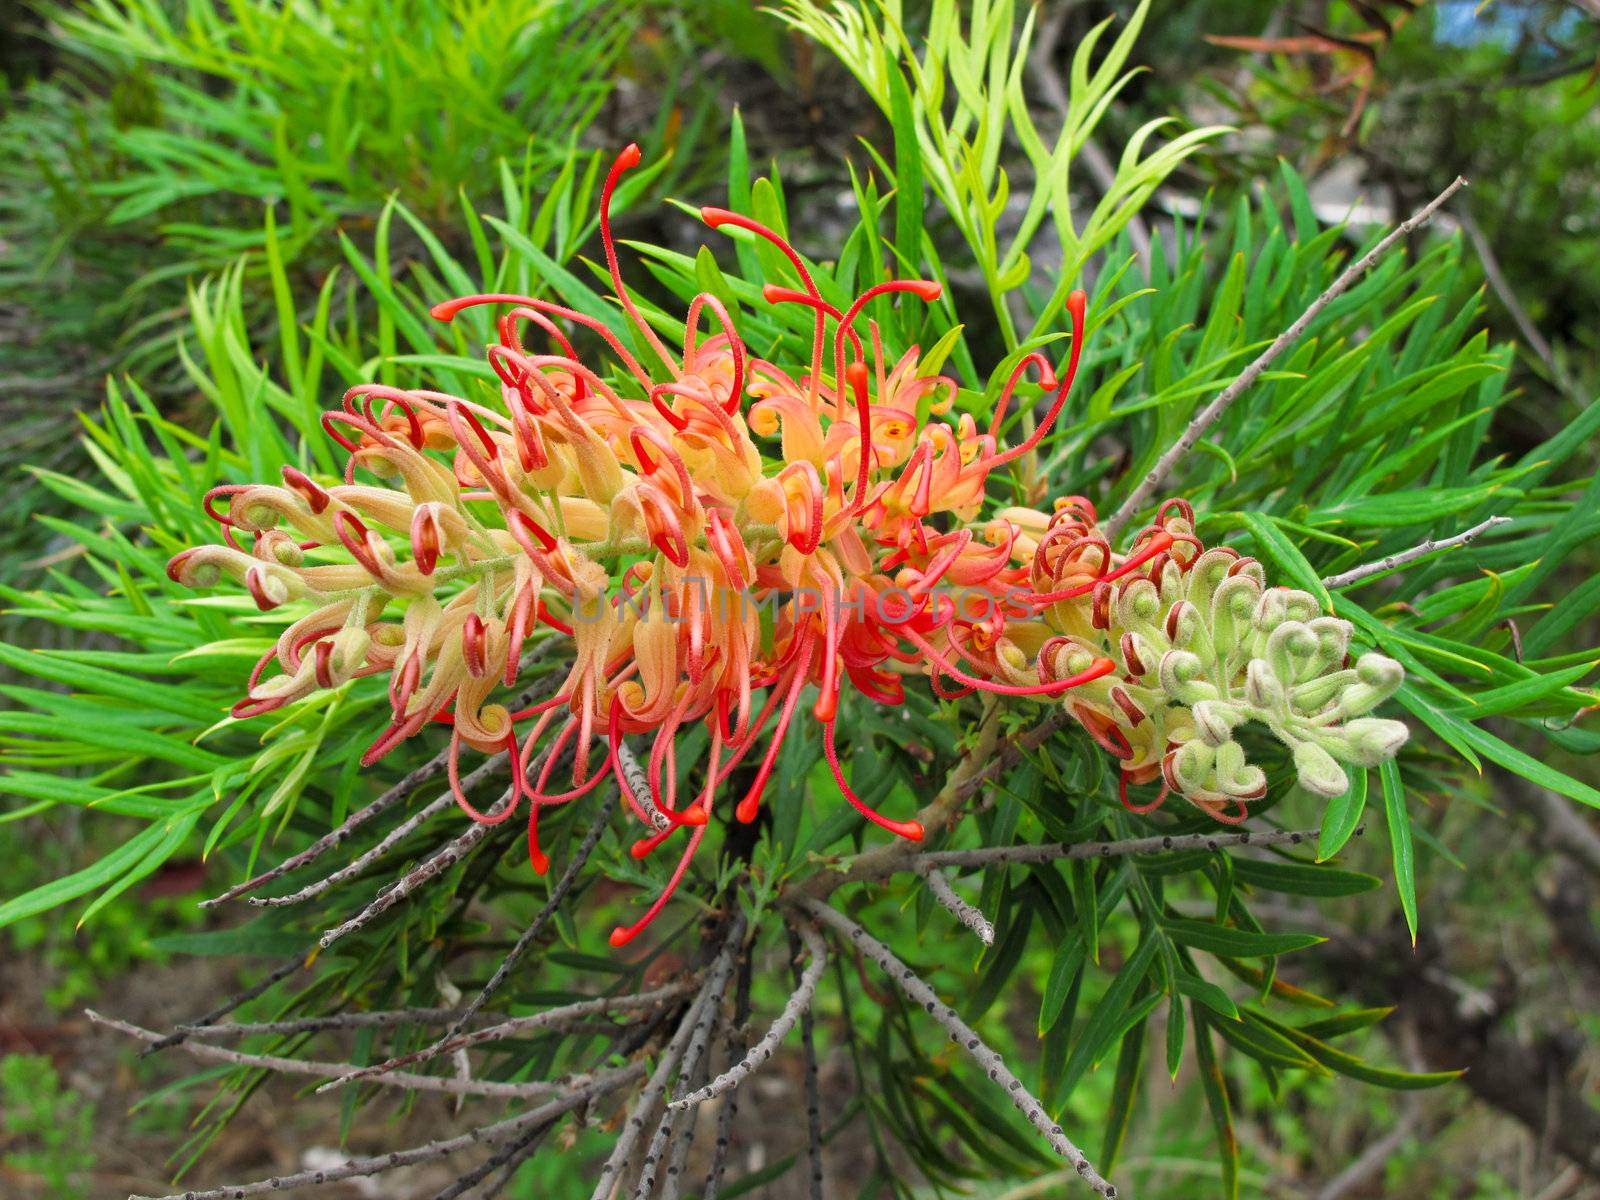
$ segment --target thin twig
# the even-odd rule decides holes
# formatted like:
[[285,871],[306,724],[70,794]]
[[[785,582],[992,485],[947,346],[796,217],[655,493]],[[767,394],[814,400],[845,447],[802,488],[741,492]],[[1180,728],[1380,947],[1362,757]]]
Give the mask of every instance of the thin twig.
[[240,1039],[255,1036],[278,1036],[369,1028],[383,1028],[398,1025],[448,1025],[461,1015],[462,1009],[418,1008],[396,1009],[346,1013],[272,1022],[215,1024],[207,1026],[192,1024],[176,1026],[176,1031],[202,1040],[219,1040]]
[[991,1080],[1005,1090],[1013,1104],[1094,1190],[1107,1200],[1114,1200],[1117,1189],[1098,1174],[1087,1158],[1065,1134],[1061,1126],[1052,1122],[1039,1100],[1030,1093],[997,1053],[988,1047],[952,1008],[942,1002],[928,985],[886,947],[840,911],[816,900],[804,899],[798,902],[802,911],[848,938],[858,949],[882,968],[903,992],[945,1028],[953,1040],[966,1049]]
[[[731,937],[712,966],[696,1015],[692,1032],[682,1057],[678,1075],[677,1089],[682,1092],[692,1087],[707,1053],[710,1033],[732,974],[737,947]],[[680,1113],[669,1104],[665,1109],[648,1146],[634,1194],[636,1200],[646,1200],[654,1186],[657,1168],[670,1142],[687,1140],[677,1135]],[[742,917],[737,928],[737,936],[742,938]]]
[[[448,747],[410,772],[371,803],[350,816],[339,827],[320,838],[309,847],[274,867],[212,898],[200,902],[200,908],[210,908],[263,886],[309,863],[340,844],[366,823],[411,795],[445,771],[449,757]],[[523,707],[547,693],[553,693],[558,680],[547,676],[533,683],[513,701],[513,709]],[[467,777],[475,780],[492,763],[504,765],[506,757],[503,751],[486,760]],[[553,643],[549,643],[524,657],[520,666],[524,669],[538,660]]]
[[[470,828],[404,875],[390,887],[382,892],[355,916],[322,934],[318,944],[325,949],[344,937],[360,930],[471,853],[497,826],[474,822]],[[509,789],[502,801],[509,800],[512,794]]]
[[645,1074],[642,1062],[599,1075],[592,1081],[541,1106],[496,1123],[410,1149],[352,1161],[341,1166],[269,1178],[246,1184],[170,1194],[162,1197],[134,1196],[129,1200],[244,1200],[248,1197],[300,1187],[322,1185],[376,1174],[445,1157],[476,1145],[494,1144],[531,1126],[546,1124],[596,1099],[628,1084]]
[[368,822],[408,797],[446,769],[448,758],[447,748],[415,769],[371,803],[352,814],[338,827],[324,835],[307,848],[274,867],[230,888],[216,896],[199,902],[201,909],[212,908],[276,880],[313,861],[340,844]]
[[[387,854],[393,847],[423,824],[454,804],[454,796],[447,793],[430,802],[389,832],[375,845],[329,875],[294,892],[279,896],[262,897],[256,896],[246,897],[247,904],[260,907],[281,907],[302,903],[361,873],[373,862]],[[487,766],[504,766],[503,761],[490,760],[463,779],[463,788],[470,787]],[[501,804],[511,794],[509,790],[501,797]]]
[[647,1009],[691,992],[699,985],[694,981],[682,981],[635,994],[601,997],[579,1001],[538,1013],[515,1018],[454,1036],[420,1051],[397,1057],[373,1066],[356,1069],[320,1089],[324,1091],[345,1083],[362,1081],[426,1059],[493,1040],[500,1040],[542,1028],[548,1028],[567,1020],[622,1010]]
[[922,877],[934,899],[960,922],[971,930],[986,946],[993,944],[995,933],[994,927],[981,910],[958,895],[946,877],[925,860],[917,864],[917,871]]
[[547,901],[497,968],[486,985],[468,1006],[449,1035],[457,1035],[503,984],[522,957],[540,935],[576,882],[581,871],[594,851],[609,824],[611,813],[610,807],[602,803],[588,831],[570,863],[553,888]]
[[511,1166],[535,1150],[539,1142],[549,1133],[549,1124],[533,1129],[522,1138],[517,1139],[456,1180],[434,1196],[431,1200],[456,1200],[499,1168]]
[[1337,277],[1331,285],[1231,383],[1191,421],[1177,441],[1167,450],[1103,526],[1105,538],[1113,543],[1124,526],[1149,500],[1164,482],[1178,461],[1188,454],[1209,429],[1281,353],[1296,341],[1319,314],[1358,279],[1397,241],[1427,222],[1434,212],[1468,181],[1458,176],[1444,191],[1393,230]]
[[670,1107],[676,1110],[691,1108],[735,1087],[767,1061],[812,1004],[818,984],[827,964],[827,944],[817,930],[809,924],[802,924],[800,932],[810,959],[797,981],[796,988],[767,1032],[751,1050],[706,1086],[674,1101]]
[[[1060,709],[1026,732],[1007,740],[1001,734],[1002,711],[992,696],[985,696],[985,708],[974,742],[958,763],[937,796],[915,816],[930,837],[954,820],[966,803],[988,781],[999,777],[1020,759],[1023,753],[1042,744],[1072,719]],[[826,899],[836,888],[860,879],[875,878],[909,868],[920,844],[897,838],[853,859],[843,870],[819,870],[797,886],[796,893],[815,899]]]
[[[739,1093],[736,1085],[726,1093],[718,1116],[717,1133],[711,1160],[702,1194],[702,1200],[717,1200],[728,1155],[731,1147],[732,1129],[736,1114]],[[738,1061],[744,1057],[748,1040],[744,1025],[749,1017],[752,968],[750,953],[746,952],[740,962],[740,971],[736,991],[732,1030],[729,1039],[729,1056],[731,1061]]]
[[1060,860],[1099,859],[1161,853],[1172,850],[1212,850],[1243,845],[1270,846],[1288,844],[1316,843],[1318,831],[1245,830],[1235,833],[1204,832],[1184,835],[1160,835],[1116,841],[1024,845],[924,853],[916,865],[920,869],[959,867],[965,868],[1022,863],[1042,863]]
[[1489,529],[1512,522],[1510,517],[1492,516],[1462,533],[1440,540],[1428,539],[1409,549],[1357,567],[1337,575],[1324,578],[1321,582],[1328,588],[1342,588],[1354,583],[1407,565],[1437,551],[1468,544]]
[[222,1004],[149,1045],[142,1053],[143,1057],[180,1044],[202,1029],[212,1026],[223,1017],[263,994],[282,980],[309,966],[316,957],[314,952],[287,960],[258,982],[231,997]]
[[[385,1074],[371,1081],[377,1084],[452,1095],[512,1098],[530,1098],[564,1090],[560,1082],[545,1082],[517,1084],[397,1072]],[[181,1046],[185,1052],[203,1061],[226,1063],[285,1074],[340,1080],[359,1068],[354,1064],[343,1062],[324,1062],[242,1052],[190,1039]],[[150,1043],[162,1040],[159,1033],[86,1009],[85,1013],[92,1022]]]
[[[668,1163],[659,1200],[679,1200],[690,1150],[693,1144],[697,1129],[696,1121],[692,1116],[685,1124],[681,1124],[677,1133],[673,1136]],[[686,1088],[698,1088],[704,1084],[710,1072],[710,1052],[707,1048],[698,1058],[691,1072],[680,1076],[679,1090]]]
[[[812,1011],[810,1003],[802,1007],[800,1017],[802,1054],[805,1067],[805,1088],[807,1116],[810,1200],[824,1200],[823,1187],[822,1135],[818,1071]],[[808,924],[797,928],[791,923],[788,932],[791,954],[791,967],[796,979],[797,988],[803,985],[804,979],[798,960],[801,939],[805,939],[811,958],[806,970],[815,968],[818,977],[826,964],[827,946],[822,934]]]
[[664,1051],[658,1064],[638,1096],[625,1121],[620,1135],[600,1173],[591,1200],[610,1200],[611,1194],[630,1158],[644,1126],[645,1119],[664,1091],[692,1036],[701,1008],[713,1002],[713,982],[723,963],[731,964],[733,956],[743,938],[745,924],[742,914],[737,916],[714,965]]
[[1491,244],[1470,210],[1470,206],[1464,206],[1459,220],[1473,246],[1483,268],[1486,279],[1513,319],[1528,346],[1544,366],[1557,386],[1565,390],[1570,388],[1570,381],[1556,359],[1552,348],[1519,300],[1504,274]]

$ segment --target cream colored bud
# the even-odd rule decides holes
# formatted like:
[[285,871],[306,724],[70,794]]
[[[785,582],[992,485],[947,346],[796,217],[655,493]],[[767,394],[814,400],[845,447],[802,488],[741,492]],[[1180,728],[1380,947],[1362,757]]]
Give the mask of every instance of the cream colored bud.
[[1299,783],[1310,792],[1330,798],[1341,795],[1348,789],[1349,782],[1345,773],[1329,752],[1316,742],[1305,741],[1294,744],[1293,755]]

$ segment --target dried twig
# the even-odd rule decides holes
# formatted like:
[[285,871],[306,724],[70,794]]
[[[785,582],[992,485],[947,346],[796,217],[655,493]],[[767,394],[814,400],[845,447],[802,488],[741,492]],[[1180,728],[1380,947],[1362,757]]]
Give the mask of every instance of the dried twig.
[[[201,908],[214,907],[267,884],[307,864],[341,843],[369,821],[410,796],[444,772],[448,763],[448,746],[431,759],[415,768],[371,803],[350,816],[337,828],[277,866],[200,903]],[[529,685],[512,703],[512,709],[523,707],[554,692],[559,680],[547,676]],[[464,784],[485,777],[485,772],[505,766],[506,754],[501,752],[487,759],[469,774]],[[552,641],[523,657],[521,668],[525,669],[537,661],[553,645]]]
[[227,1040],[258,1036],[278,1036],[369,1028],[383,1028],[399,1025],[447,1025],[458,1018],[464,1010],[420,1007],[343,1013],[289,1020],[255,1023],[233,1023],[204,1026],[198,1024],[177,1026],[176,1031],[202,1040]]
[[641,1077],[645,1073],[642,1062],[599,1075],[590,1082],[536,1108],[464,1134],[401,1151],[355,1160],[338,1167],[312,1170],[260,1180],[253,1183],[171,1194],[162,1197],[134,1196],[129,1200],[245,1200],[249,1197],[293,1188],[319,1185],[368,1176],[445,1157],[476,1145],[493,1145],[528,1128],[546,1124]]
[[[360,930],[471,853],[497,827],[474,822],[469,829],[452,840],[381,893],[355,916],[323,933],[318,944],[325,949],[344,937]],[[509,800],[511,793],[509,789],[502,801]]]
[[1204,832],[1184,835],[1161,835],[1113,841],[1008,846],[925,853],[916,865],[920,869],[959,867],[967,868],[1018,863],[1041,863],[1067,859],[1101,859],[1195,849],[1213,850],[1242,845],[1268,846],[1317,842],[1318,831],[1243,830],[1235,833]]
[[[733,969],[736,948],[731,939],[712,966],[678,1073],[679,1091],[692,1087],[706,1055],[710,1032]],[[687,1141],[682,1137],[675,1137],[680,1114],[669,1104],[662,1116],[647,1148],[635,1192],[635,1200],[646,1200],[654,1186],[656,1171],[669,1141]],[[742,917],[736,935],[742,939]]]
[[[305,850],[292,856],[276,866],[213,897],[199,902],[202,909],[214,907],[274,881],[313,861],[343,842],[369,821],[409,797],[426,784],[444,772],[448,761],[448,748],[415,769],[369,804],[353,813],[338,827],[320,838]],[[485,762],[492,761],[505,762],[503,753]]]
[[1049,1117],[1042,1105],[1024,1086],[995,1051],[991,1050],[954,1010],[940,1000],[929,986],[879,941],[838,910],[815,900],[801,899],[797,905],[805,913],[848,938],[864,954],[875,961],[906,994],[947,1030],[952,1040],[963,1046],[992,1080],[1006,1091],[1013,1104],[1104,1200],[1115,1200],[1116,1188],[1097,1173],[1087,1158]]
[[[711,1160],[702,1194],[702,1200],[717,1200],[730,1147],[732,1127],[737,1112],[738,1090],[736,1085],[726,1093],[718,1116],[717,1133]],[[736,991],[732,1030],[729,1040],[729,1055],[731,1061],[738,1061],[744,1057],[748,1039],[744,1029],[749,1013],[752,969],[748,951],[740,963],[740,971]]]
[[323,1091],[346,1083],[362,1081],[426,1059],[493,1040],[500,1040],[542,1028],[549,1028],[567,1020],[622,1010],[648,1009],[692,991],[699,985],[694,981],[683,981],[632,994],[593,998],[498,1023],[454,1036],[420,1051],[397,1057],[373,1066],[355,1069],[319,1089]]
[[664,1092],[694,1033],[702,1009],[715,1005],[744,933],[745,923],[742,914],[735,917],[720,952],[697,995],[628,1114],[617,1142],[600,1172],[591,1200],[610,1200],[611,1194],[630,1158],[644,1126],[645,1119]]
[[533,1152],[551,1128],[548,1123],[537,1127],[489,1157],[477,1167],[464,1174],[434,1196],[431,1200],[456,1200],[500,1168],[511,1167]]
[[[359,874],[426,822],[453,805],[454,797],[447,793],[430,802],[389,832],[375,845],[329,875],[298,890],[281,896],[247,897],[247,904],[263,907],[282,907],[304,902]],[[463,787],[470,787],[481,773],[487,775],[486,768],[504,766],[503,762],[489,760],[463,780]],[[501,798],[500,804],[510,795],[509,789]]]
[[[565,1090],[560,1082],[508,1083],[394,1072],[372,1079],[375,1084],[461,1096],[482,1096],[508,1098],[531,1098]],[[227,1063],[285,1074],[340,1079],[359,1069],[358,1065],[344,1062],[325,1062],[242,1052],[190,1039],[181,1046],[185,1052],[203,1061]],[[92,1022],[151,1043],[161,1040],[162,1034],[89,1010],[84,1011]]]
[[1344,270],[1324,292],[1233,381],[1192,420],[1179,438],[1159,459],[1103,526],[1105,537],[1113,543],[1124,526],[1152,497],[1179,461],[1188,454],[1210,428],[1281,353],[1296,341],[1319,314],[1358,279],[1397,241],[1427,222],[1436,210],[1467,182],[1464,177],[1457,177],[1444,191],[1389,233],[1369,251]]
[[223,1017],[263,994],[285,978],[309,966],[316,958],[314,953],[295,957],[281,964],[260,981],[229,998],[225,1002],[196,1019],[181,1026],[174,1032],[155,1041],[142,1052],[143,1057],[182,1043],[202,1029],[212,1026]]
[[1428,539],[1410,549],[1387,556],[1377,561],[1359,566],[1337,575],[1324,578],[1321,582],[1328,588],[1342,588],[1354,583],[1407,565],[1437,551],[1468,544],[1489,529],[1512,522],[1510,517],[1493,516],[1459,534],[1438,540]]
[[670,1106],[674,1111],[690,1108],[734,1088],[767,1061],[793,1028],[802,1015],[809,1010],[818,984],[827,964],[827,946],[817,929],[804,923],[799,929],[809,956],[809,962],[798,978],[796,988],[767,1032],[751,1050],[706,1086],[673,1102]]
[[993,925],[979,908],[969,903],[957,894],[947,878],[925,860],[915,866],[935,900],[965,926],[972,930],[985,945],[993,945],[995,933]]
[[[822,1136],[818,1072],[812,1012],[809,1002],[802,1007],[800,1015],[802,1053],[805,1066],[805,1086],[807,1117],[810,1200],[824,1200],[823,1187]],[[805,940],[811,956],[806,971],[815,968],[818,977],[826,963],[827,945],[820,933],[807,924],[797,928],[791,924],[788,931],[792,969],[795,974],[797,989],[803,985],[805,977],[799,966],[800,940]]]
[[[670,1155],[659,1200],[679,1200],[690,1150],[694,1140],[697,1128],[694,1118],[690,1117],[685,1123],[681,1123],[676,1133],[672,1138]],[[700,1087],[705,1083],[710,1070],[710,1051],[706,1048],[694,1064],[693,1070],[681,1075],[679,1089]],[[720,1019],[714,1024],[721,1025]]]
[[522,957],[540,935],[575,884],[582,869],[596,848],[610,820],[611,809],[602,802],[585,837],[568,866],[553,888],[547,901],[494,972],[489,981],[469,1005],[450,1032],[451,1037],[459,1033],[503,984]]

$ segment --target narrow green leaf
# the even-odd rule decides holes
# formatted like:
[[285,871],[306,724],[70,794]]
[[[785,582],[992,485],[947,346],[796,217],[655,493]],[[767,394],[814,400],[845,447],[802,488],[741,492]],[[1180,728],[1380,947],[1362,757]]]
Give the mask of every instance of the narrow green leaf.
[[1360,822],[1367,800],[1369,778],[1365,769],[1352,769],[1349,773],[1350,785],[1342,795],[1330,801],[1324,813],[1316,850],[1317,862],[1324,862],[1335,856],[1350,839]]
[[1384,798],[1385,816],[1389,828],[1396,886],[1414,946],[1416,942],[1418,923],[1414,860],[1410,821],[1397,762],[1389,759],[1379,767]]

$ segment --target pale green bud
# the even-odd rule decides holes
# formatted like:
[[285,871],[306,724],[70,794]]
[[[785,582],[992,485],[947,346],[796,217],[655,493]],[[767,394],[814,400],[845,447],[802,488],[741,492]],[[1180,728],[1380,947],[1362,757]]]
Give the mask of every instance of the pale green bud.
[[1343,794],[1349,785],[1348,777],[1329,752],[1316,742],[1304,741],[1294,745],[1293,755],[1299,782],[1309,791],[1330,798]]

